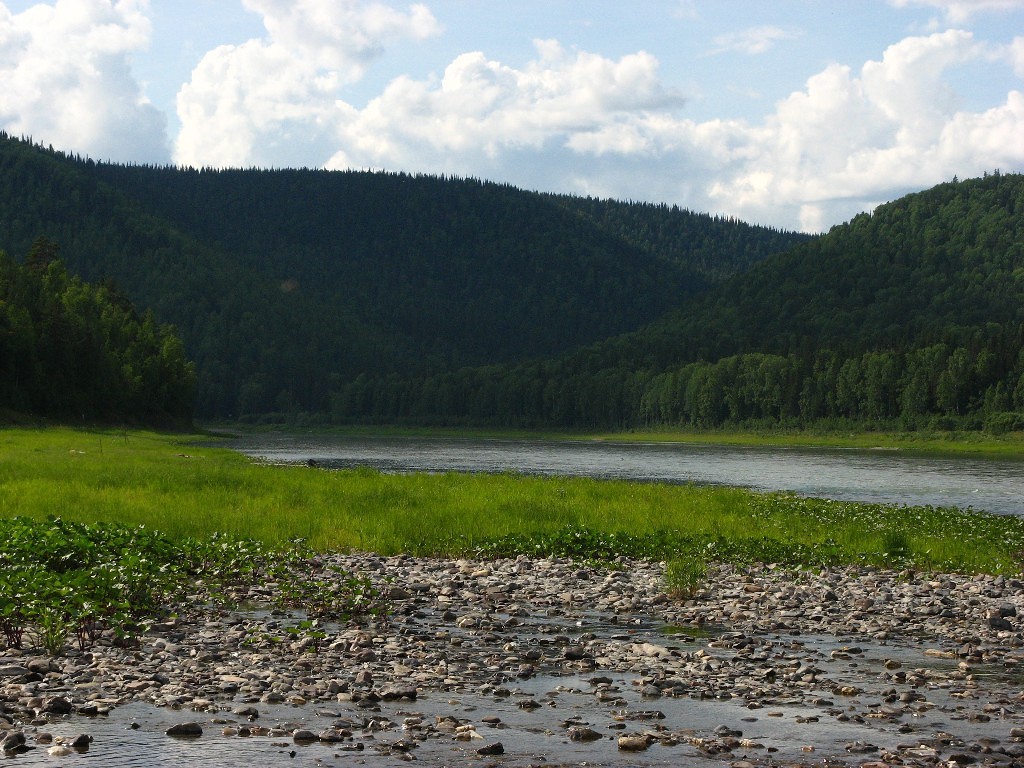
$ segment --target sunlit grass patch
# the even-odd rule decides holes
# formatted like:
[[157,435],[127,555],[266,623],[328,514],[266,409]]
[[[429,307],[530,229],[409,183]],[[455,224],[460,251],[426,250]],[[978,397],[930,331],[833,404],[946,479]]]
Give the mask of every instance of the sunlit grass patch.
[[741,562],[777,562],[797,566],[852,563],[976,572],[1019,573],[1024,551],[1024,522],[1020,518],[929,507],[904,507],[803,498],[784,493],[763,494],[732,488],[506,474],[387,474],[368,469],[331,471],[303,466],[265,466],[201,438],[134,432],[55,430],[0,430],[0,517],[23,516],[41,521],[54,514],[66,520],[144,525],[175,539],[226,533],[277,547],[299,537],[317,551],[368,551],[442,556],[534,554],[612,560],[623,555],[670,561],[682,557]]

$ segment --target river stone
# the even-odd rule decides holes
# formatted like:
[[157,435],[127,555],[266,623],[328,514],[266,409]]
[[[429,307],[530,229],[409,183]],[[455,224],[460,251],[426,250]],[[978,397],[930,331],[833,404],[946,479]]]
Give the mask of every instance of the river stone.
[[165,731],[166,735],[178,737],[195,737],[202,736],[203,732],[202,726],[196,722],[192,721],[173,725]]
[[476,750],[477,754],[483,756],[487,756],[500,755],[504,754],[504,748],[502,742],[495,742],[495,743],[481,747]]
[[23,732],[17,731],[5,735],[0,741],[0,752],[7,753],[14,753],[26,750],[26,738]]
[[[48,697],[63,696],[78,703],[77,711],[106,711],[135,699],[178,710],[205,707],[213,718],[237,705],[306,700],[316,708],[337,700],[356,704],[335,714],[347,724],[331,723],[349,743],[331,745],[331,753],[360,749],[351,739],[361,731],[380,750],[400,724],[367,709],[391,687],[431,695],[431,716],[407,717],[410,742],[446,738],[469,721],[455,717],[450,728],[433,720],[442,698],[477,692],[514,709],[522,698],[552,714],[550,728],[558,730],[558,715],[578,694],[616,706],[610,727],[587,728],[580,717],[561,724],[565,749],[575,734],[614,741],[628,733],[627,723],[657,717],[640,709],[644,695],[735,701],[746,710],[764,706],[760,717],[784,717],[776,708],[812,705],[840,723],[871,725],[869,718],[885,719],[895,730],[899,718],[919,717],[937,700],[976,742],[937,741],[935,728],[927,724],[899,729],[911,745],[939,745],[942,752],[974,755],[991,768],[1006,768],[1024,756],[1024,728],[1009,729],[1024,712],[1024,701],[989,680],[986,670],[1004,668],[1016,676],[1024,666],[1024,639],[1013,613],[1024,615],[1024,591],[1009,580],[852,567],[813,569],[796,574],[780,566],[710,564],[702,595],[690,601],[664,597],[664,564],[625,559],[611,576],[594,567],[582,578],[580,565],[567,558],[517,558],[478,562],[333,554],[319,562],[369,575],[382,590],[397,580],[414,598],[393,606],[387,623],[368,618],[333,630],[313,654],[297,646],[253,647],[245,639],[279,634],[291,615],[284,613],[254,619],[227,611],[206,615],[202,594],[194,597],[195,614],[160,627],[161,638],[142,638],[141,649],[119,649],[103,640],[88,651],[61,659],[56,670],[9,650],[0,665],[15,674],[0,677],[0,735],[33,720]],[[556,675],[569,669],[603,673],[544,696],[513,687],[519,674]],[[936,752],[906,753],[891,737],[884,750],[858,758],[891,765],[897,753],[909,768],[937,767]],[[738,752],[758,745],[723,731],[698,740],[726,760],[730,749],[747,762],[768,765]],[[642,731],[634,745],[696,743],[697,737],[658,726]],[[238,601],[271,602],[280,587],[263,578],[234,595]],[[883,659],[892,647],[913,646],[914,656],[857,665],[861,642],[869,659]],[[658,636],[655,629],[659,623],[711,630],[685,637]],[[1005,744],[987,745],[978,731],[985,716]],[[289,741],[298,725],[250,731]],[[937,667],[908,660],[922,654],[948,660]],[[989,616],[1013,624],[1013,632],[988,626]],[[837,645],[820,646],[819,635],[842,638]],[[968,690],[972,704],[948,698]],[[874,601],[858,612],[853,604],[864,597]],[[518,585],[507,592],[490,589],[500,584]],[[819,722],[812,716],[796,718],[797,723]],[[463,630],[452,624],[466,618]]]
[[580,741],[582,742],[598,740],[602,738],[602,734],[589,727],[583,726],[573,726],[568,728],[567,734],[570,741]]
[[60,715],[70,714],[73,710],[73,705],[66,697],[56,696],[44,700],[40,708],[41,712]]
[[622,735],[617,740],[617,746],[620,751],[625,751],[634,752],[647,750],[651,743],[651,737],[644,735]]
[[27,661],[26,665],[29,671],[44,675],[50,672],[55,672],[60,670],[59,665],[54,661],[45,657],[37,657]]
[[335,743],[342,742],[353,734],[349,731],[344,729],[328,728],[317,735],[319,741],[327,743]]
[[68,743],[74,749],[80,751],[84,751],[88,749],[92,742],[92,737],[85,734],[80,734]]
[[[987,613],[987,623],[990,629],[1000,631],[1011,631],[1014,629],[1013,625],[1004,615],[1000,609],[990,609]],[[1015,615],[1013,614],[1005,614],[1008,615]]]

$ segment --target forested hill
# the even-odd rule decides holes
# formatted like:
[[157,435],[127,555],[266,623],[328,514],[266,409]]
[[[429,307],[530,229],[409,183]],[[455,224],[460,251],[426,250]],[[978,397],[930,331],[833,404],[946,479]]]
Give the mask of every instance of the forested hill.
[[803,423],[826,421],[867,425],[954,426],[1024,429],[1024,176],[995,174],[979,179],[951,182],[883,205],[822,236],[766,260],[676,309],[643,330],[594,344],[565,357],[517,366],[480,368],[431,379],[351,385],[335,399],[340,419],[371,411],[379,420],[467,421],[595,427]]
[[752,351],[784,355],[828,348],[847,356],[883,348],[900,350],[938,343],[977,347],[980,340],[1006,336],[1004,347],[1019,347],[1024,315],[1024,175],[996,174],[982,178],[946,183],[881,206],[831,230],[828,234],[777,256],[669,314],[639,334],[609,344],[603,349],[613,363],[641,367],[709,360]]
[[39,238],[21,266],[0,250],[0,422],[51,419],[73,423],[114,422],[163,427],[186,427],[192,422],[195,369],[185,358],[183,346],[170,328],[156,323],[151,313],[140,314],[114,284],[91,285],[69,275],[58,258],[55,244]]
[[197,414],[224,417],[280,411],[328,411],[332,395],[357,379],[434,374],[467,365],[515,361],[558,354],[645,325],[727,277],[809,238],[663,206],[633,205],[543,195],[479,181],[377,173],[282,170],[215,171],[98,164],[0,134],[0,247],[14,255],[25,254],[39,235],[56,242],[69,269],[87,279],[113,278],[137,304],[177,327],[197,368]]

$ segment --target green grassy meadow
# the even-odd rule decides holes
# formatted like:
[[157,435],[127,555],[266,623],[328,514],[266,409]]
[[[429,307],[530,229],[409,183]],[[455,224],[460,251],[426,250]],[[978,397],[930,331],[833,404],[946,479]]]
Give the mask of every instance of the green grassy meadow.
[[607,560],[623,555],[671,560],[679,557],[776,562],[809,566],[856,563],[975,572],[1019,574],[1024,556],[1024,520],[956,510],[892,507],[754,493],[738,489],[510,475],[428,474],[392,475],[365,469],[328,471],[301,466],[265,466],[218,445],[213,438],[138,432],[16,428],[0,430],[0,516],[45,520],[49,515],[76,522],[115,522],[157,530],[172,538],[186,539],[221,533],[283,547],[298,537],[318,551],[374,551],[382,554],[463,555],[550,554]]

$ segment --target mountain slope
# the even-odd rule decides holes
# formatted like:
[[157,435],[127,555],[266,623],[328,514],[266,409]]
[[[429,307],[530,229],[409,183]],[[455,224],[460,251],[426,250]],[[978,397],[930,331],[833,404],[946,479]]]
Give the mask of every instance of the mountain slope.
[[337,418],[357,418],[368,413],[375,419],[609,427],[655,424],[701,424],[849,419],[878,423],[899,419],[907,427],[953,418],[967,425],[1024,426],[1024,291],[1024,175],[998,175],[944,184],[879,207],[822,236],[765,260],[701,295],[695,296],[644,329],[590,345],[567,356],[514,367],[490,367],[384,387],[364,382],[341,391],[335,399]]
[[683,362],[718,359],[727,355],[753,351],[786,354],[808,348],[825,347],[860,352],[879,347],[914,347],[942,341],[966,345],[974,335],[996,333],[995,324],[1011,331],[1024,322],[1024,175],[994,175],[983,178],[943,184],[878,207],[872,214],[862,214],[824,236],[765,261],[707,295],[695,299],[620,346],[636,350],[638,341],[649,353],[648,361]]
[[[137,304],[177,327],[197,368],[198,414],[208,417],[328,408],[331,392],[362,376],[422,375],[470,365],[553,355],[644,325],[729,274],[808,238],[655,206],[630,210],[612,227],[600,207],[477,181],[372,173],[309,171],[216,171],[100,165],[0,135],[0,247],[17,257],[40,235],[57,242],[68,268],[87,279],[113,278]],[[643,237],[645,229],[672,233],[661,239]]]

